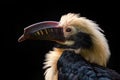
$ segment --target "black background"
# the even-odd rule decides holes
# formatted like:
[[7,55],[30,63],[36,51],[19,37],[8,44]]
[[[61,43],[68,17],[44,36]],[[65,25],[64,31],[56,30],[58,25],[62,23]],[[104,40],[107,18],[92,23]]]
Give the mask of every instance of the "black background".
[[96,21],[105,32],[103,33],[105,34],[109,44],[111,52],[111,56],[110,60],[108,64],[108,67],[115,70],[120,73],[120,58],[119,53],[120,55],[119,46],[119,12],[118,14],[119,8],[116,1],[111,1],[107,2],[101,1],[86,1],[78,0],[80,1],[74,0],[67,0],[65,1],[54,1],[34,2],[36,1],[29,3],[22,2],[6,3],[2,4],[1,8],[1,20],[3,24],[1,27],[1,30],[3,37],[0,38],[4,40],[4,49],[2,53],[4,54],[2,62],[4,63],[4,69],[5,78],[10,78],[18,80],[18,79],[27,80],[44,80],[44,76],[43,75],[44,71],[43,68],[42,70],[45,53],[46,53],[50,50],[51,50],[54,45],[54,42],[46,41],[37,41],[27,40],[21,43],[18,43],[17,40],[23,33],[23,29],[28,26],[34,23],[42,21],[46,21],[50,20],[55,21],[59,21],[59,20],[61,16],[70,12],[76,13],[80,13],[82,17],[83,16],[94,21]]

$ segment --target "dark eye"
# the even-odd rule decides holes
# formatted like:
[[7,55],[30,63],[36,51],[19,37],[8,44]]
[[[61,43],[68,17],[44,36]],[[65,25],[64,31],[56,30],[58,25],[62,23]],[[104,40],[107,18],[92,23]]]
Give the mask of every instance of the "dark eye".
[[71,28],[67,28],[66,31],[67,32],[71,32]]

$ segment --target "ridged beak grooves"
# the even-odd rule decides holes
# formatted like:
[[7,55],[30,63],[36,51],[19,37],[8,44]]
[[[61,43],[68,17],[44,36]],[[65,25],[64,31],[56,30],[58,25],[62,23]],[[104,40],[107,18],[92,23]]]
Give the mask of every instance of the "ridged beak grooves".
[[59,22],[55,21],[44,21],[42,22],[36,23],[29,26],[25,28],[24,27],[24,32],[22,36],[18,39],[18,42],[21,42],[27,39],[38,40],[48,40],[53,41],[64,42],[65,40],[63,32],[63,28],[58,26]]

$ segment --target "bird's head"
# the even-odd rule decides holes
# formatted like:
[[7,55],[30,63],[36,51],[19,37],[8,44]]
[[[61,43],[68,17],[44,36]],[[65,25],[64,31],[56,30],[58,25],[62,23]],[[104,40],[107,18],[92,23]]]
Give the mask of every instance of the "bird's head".
[[55,21],[45,21],[37,23],[34,24],[29,26],[24,29],[24,33],[18,40],[19,42],[23,41],[27,39],[42,40],[49,40],[57,42],[58,44],[57,48],[64,49],[75,50],[76,52],[76,54],[80,54],[82,56],[88,61],[92,63],[95,63],[99,65],[106,66],[106,64],[109,58],[110,54],[109,47],[107,41],[102,32],[104,31],[94,22],[90,20],[85,18],[86,17],[80,17],[79,14],[69,13],[67,14],[62,16],[59,22]]

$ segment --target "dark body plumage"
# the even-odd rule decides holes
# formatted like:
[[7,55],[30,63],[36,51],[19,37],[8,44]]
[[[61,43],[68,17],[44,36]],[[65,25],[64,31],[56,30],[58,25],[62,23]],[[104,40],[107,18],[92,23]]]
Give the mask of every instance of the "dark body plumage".
[[81,56],[79,54],[79,57],[77,53],[76,55],[74,51],[70,51],[66,50],[66,52],[65,50],[59,59],[57,64],[58,72],[58,80],[120,80],[120,75],[114,71],[110,69],[94,64],[91,64],[88,62]]

